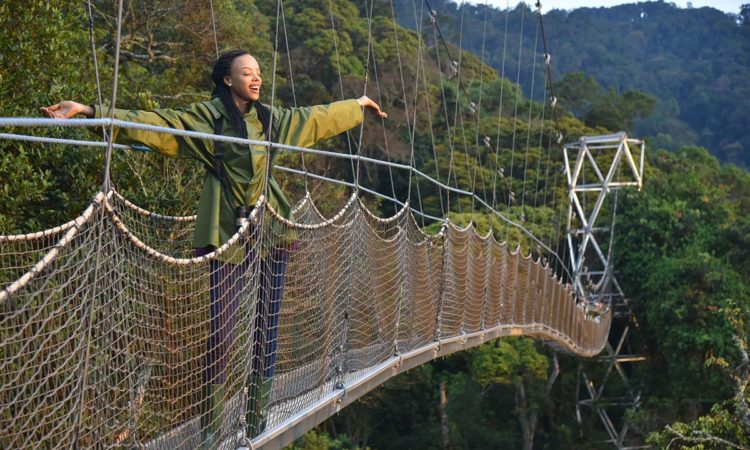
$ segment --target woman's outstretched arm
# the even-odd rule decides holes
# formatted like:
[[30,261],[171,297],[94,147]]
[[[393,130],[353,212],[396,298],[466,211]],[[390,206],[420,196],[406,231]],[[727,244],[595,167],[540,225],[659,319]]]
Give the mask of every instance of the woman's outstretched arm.
[[332,137],[359,125],[364,119],[363,108],[371,110],[375,115],[381,118],[386,118],[387,114],[381,110],[378,104],[366,96],[356,99],[340,101],[327,104],[308,107],[282,108],[274,109],[275,133],[274,140],[280,143],[294,146],[307,147],[314,145],[318,141]]
[[[115,109],[114,117],[120,120],[157,126],[166,128],[213,133],[211,113],[207,110],[203,111],[197,103],[184,109],[158,109],[150,111]],[[115,130],[115,140],[119,143],[129,145],[137,144],[146,146],[162,155],[170,157],[184,157],[201,159],[206,153],[206,143],[199,139],[194,139],[176,136],[172,134],[128,128],[120,128]],[[106,108],[102,110],[73,101],[64,101],[57,104],[40,108],[43,115],[52,118],[66,119],[81,115],[90,118],[106,116],[107,112]]]

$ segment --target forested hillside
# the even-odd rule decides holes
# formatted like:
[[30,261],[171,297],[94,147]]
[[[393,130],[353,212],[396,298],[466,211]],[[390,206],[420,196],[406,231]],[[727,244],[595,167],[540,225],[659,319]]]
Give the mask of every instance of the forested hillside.
[[[569,139],[632,127],[655,140],[649,145],[645,190],[627,194],[620,207],[616,257],[620,281],[632,301],[638,323],[636,345],[650,359],[631,375],[643,391],[643,407],[631,417],[636,436],[660,446],[746,447],[750,444],[749,367],[746,359],[750,297],[750,175],[744,169],[721,163],[705,149],[681,145],[699,142],[724,160],[749,164],[750,142],[744,133],[749,102],[748,26],[713,10],[685,11],[659,2],[609,9],[549,13],[545,19],[560,96],[570,101],[560,122]],[[560,169],[562,154],[554,143],[555,121],[541,103],[544,78],[538,76],[534,99],[527,84],[532,50],[523,50],[523,76],[516,80],[517,56],[507,56],[506,77],[481,64],[482,57],[463,52],[459,74],[451,71],[425,13],[422,60],[419,35],[392,22],[390,2],[286,0],[273,75],[277,2],[254,0],[214,0],[219,49],[244,47],[256,54],[265,76],[262,100],[282,106],[307,105],[367,94],[381,103],[391,117],[383,123],[368,117],[362,136],[361,154],[410,164],[412,147],[416,166],[445,183],[477,192],[552,243],[564,230],[565,194]],[[555,449],[607,448],[597,417],[585,414],[582,427],[574,419],[578,360],[528,339],[508,338],[426,365],[398,377],[346,409],[295,444],[295,449],[455,449],[522,448]],[[78,0],[0,2],[0,116],[37,116],[39,107],[65,99],[97,103],[87,9]],[[210,98],[209,71],[215,57],[209,2],[201,0],[126,1],[117,105],[126,108],[174,107]],[[85,207],[101,181],[102,156],[98,149],[22,143],[0,140],[0,234],[36,231],[68,221]],[[113,167],[114,184],[134,202],[160,212],[193,213],[204,172],[198,164],[118,150]],[[425,184],[409,185],[408,174],[364,165],[361,176],[362,185],[415,202],[426,212],[466,225],[469,221],[531,251],[538,251],[515,229],[509,229],[466,199],[445,195]],[[110,98],[114,48],[114,12],[111,0],[95,0],[91,11],[104,99]],[[337,210],[348,196],[345,188],[308,180],[314,199],[326,214]],[[483,7],[466,6],[463,47],[481,49]],[[316,173],[352,181],[351,165],[331,159],[306,156],[305,167]],[[517,51],[522,15],[527,33],[535,33],[537,17],[526,7],[510,12],[508,52]],[[447,37],[457,44],[458,10],[443,1],[433,1]],[[486,60],[496,65],[503,28],[488,28]],[[305,180],[280,174],[282,186],[295,201],[304,195]],[[336,151],[357,151],[358,132],[320,145]],[[92,139],[85,130],[36,129],[33,133]],[[394,213],[393,205],[368,197],[367,202],[385,216]],[[402,21],[414,11],[412,1],[395,2]],[[301,168],[299,154],[285,154],[278,162]],[[494,24],[507,13],[488,11]],[[584,71],[563,81],[562,73]],[[471,98],[465,99],[458,77]]]
[[[747,118],[750,114],[750,14],[750,7],[731,15],[709,7],[689,9],[678,8],[672,2],[654,1],[603,8],[582,8],[571,11],[545,10],[545,23],[552,57],[553,77],[557,82],[572,73],[583,72],[605,88],[621,93],[632,89],[643,92],[658,99],[652,117],[637,122],[632,130],[640,137],[650,138],[652,146],[674,150],[685,145],[699,145],[707,148],[722,161],[750,167],[750,139],[746,132]],[[434,0],[429,3],[436,10],[445,34],[453,43],[479,55],[485,38],[485,60],[501,71],[505,52],[505,72],[514,76],[519,56],[519,36],[525,36],[521,50],[521,62],[531,57],[535,30],[528,23],[522,29],[520,17],[533,18],[531,2],[524,8],[520,4],[510,12],[482,5],[465,4],[461,7],[451,0]],[[414,10],[411,0],[396,0],[399,22],[414,28]],[[464,33],[459,41],[462,22]],[[571,109],[561,101],[561,107]]]

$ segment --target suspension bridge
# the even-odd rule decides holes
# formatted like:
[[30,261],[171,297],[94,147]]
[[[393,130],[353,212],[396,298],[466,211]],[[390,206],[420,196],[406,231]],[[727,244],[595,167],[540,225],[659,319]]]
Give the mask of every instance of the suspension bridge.
[[[0,127],[15,131],[0,134],[0,139],[50,145],[102,148],[106,151],[105,183],[84,211],[70,222],[32,233],[0,236],[0,348],[4,359],[0,375],[0,445],[4,448],[110,448],[189,449],[206,447],[202,419],[206,382],[201,375],[209,354],[206,344],[211,329],[211,276],[219,276],[236,303],[222,305],[221,314],[231,315],[232,330],[223,334],[223,408],[217,414],[219,434],[211,448],[279,449],[395,375],[435,359],[504,336],[528,336],[580,357],[595,357],[606,347],[613,317],[612,297],[621,293],[612,274],[611,239],[616,207],[606,194],[624,187],[641,187],[643,171],[643,143],[621,134],[582,138],[561,152],[559,130],[549,118],[557,103],[550,89],[550,58],[545,37],[543,50],[532,58],[532,76],[539,75],[542,92],[530,96],[544,106],[519,118],[517,92],[515,113],[505,112],[507,118],[541,124],[538,136],[513,130],[512,148],[501,148],[476,130],[475,144],[464,142],[464,158],[474,158],[472,186],[459,186],[454,169],[459,153],[450,153],[452,177],[433,176],[417,165],[413,154],[417,112],[406,109],[412,154],[407,162],[363,156],[361,136],[355,151],[335,152],[123,121],[112,118],[89,119],[0,118]],[[352,194],[334,215],[322,215],[309,191],[295,204],[293,221],[283,218],[263,195],[229,241],[204,256],[194,256],[191,241],[197,216],[172,216],[144,209],[123,196],[109,180],[111,152],[134,149],[115,142],[113,130],[131,128],[174,135],[178,138],[220,141],[347,161],[353,167],[351,181],[311,172],[305,167],[275,166],[276,172],[349,188]],[[437,191],[441,202],[466,198],[472,207],[522,234],[530,244],[527,248],[497,240],[492,230],[483,235],[471,224],[463,227],[449,220],[450,207],[439,217],[421,208],[422,200],[411,193]],[[541,198],[568,204],[566,234],[535,235],[532,219],[510,215],[514,202],[536,207]],[[406,173],[410,183],[406,199],[365,186],[359,179],[360,164]],[[479,119],[481,100],[473,101],[460,78],[460,63],[441,35],[436,14],[428,5],[418,23],[431,23],[449,68],[439,70],[451,72],[470,112],[468,120]],[[18,131],[51,126],[104,128],[109,131],[101,141],[42,136]],[[274,372],[265,392],[253,382],[254,361],[268,356],[268,339],[273,341]],[[391,217],[381,217],[366,207],[365,196],[396,205]],[[262,396],[264,424],[256,433],[246,406]],[[282,259],[288,266],[279,286],[266,283],[270,266]],[[451,134],[458,143],[464,120],[456,118],[442,130],[430,124],[430,132]],[[493,173],[492,190],[478,187],[477,167],[487,164]],[[269,300],[274,289],[284,289],[280,309],[263,311],[256,305]],[[215,262],[231,262],[244,268],[238,276],[215,270]],[[559,184],[540,187],[539,174],[560,172]],[[259,337],[256,329],[260,314],[275,332]],[[414,99],[404,99],[404,105],[418,105],[420,72],[416,72]],[[503,151],[513,152],[507,175],[497,155]],[[512,191],[505,178],[523,178],[521,194]],[[531,145],[548,152],[528,166]],[[534,45],[538,47],[544,30],[540,7]],[[596,228],[606,208],[612,211],[611,224]],[[438,233],[425,232],[424,222],[440,224]],[[419,59],[427,47],[419,28]],[[487,146],[490,157],[483,161],[477,148]],[[558,198],[557,187],[566,189],[567,198]],[[112,85],[117,86],[117,54]],[[116,105],[116,87],[109,104]]]

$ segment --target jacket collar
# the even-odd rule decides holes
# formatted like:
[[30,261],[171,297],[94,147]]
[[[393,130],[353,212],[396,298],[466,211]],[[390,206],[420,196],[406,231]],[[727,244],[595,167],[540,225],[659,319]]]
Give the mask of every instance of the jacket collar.
[[[215,97],[206,103],[214,119],[218,119],[223,116],[226,120],[231,120],[229,113],[219,97]],[[257,114],[255,110],[254,104],[251,104],[248,113],[245,114],[245,116],[249,115],[253,115]]]

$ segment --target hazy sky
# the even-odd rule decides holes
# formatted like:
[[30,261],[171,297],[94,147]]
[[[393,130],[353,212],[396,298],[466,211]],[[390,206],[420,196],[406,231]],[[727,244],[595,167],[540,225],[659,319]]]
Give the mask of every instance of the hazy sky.
[[[611,6],[628,3],[637,3],[637,1],[597,0],[541,0],[544,12],[553,9],[574,9],[580,7],[590,7]],[[741,4],[748,3],[748,0],[715,0],[711,1],[703,0],[694,0],[690,2],[695,7],[710,6],[717,9],[732,13],[738,13],[740,9]],[[489,0],[489,3],[503,8],[509,4],[514,7],[520,0]],[[688,2],[684,0],[669,1],[680,7],[686,7]],[[472,3],[484,4],[486,0],[468,0]],[[535,0],[527,0],[526,3],[533,5]],[[459,4],[461,0],[453,0]]]

